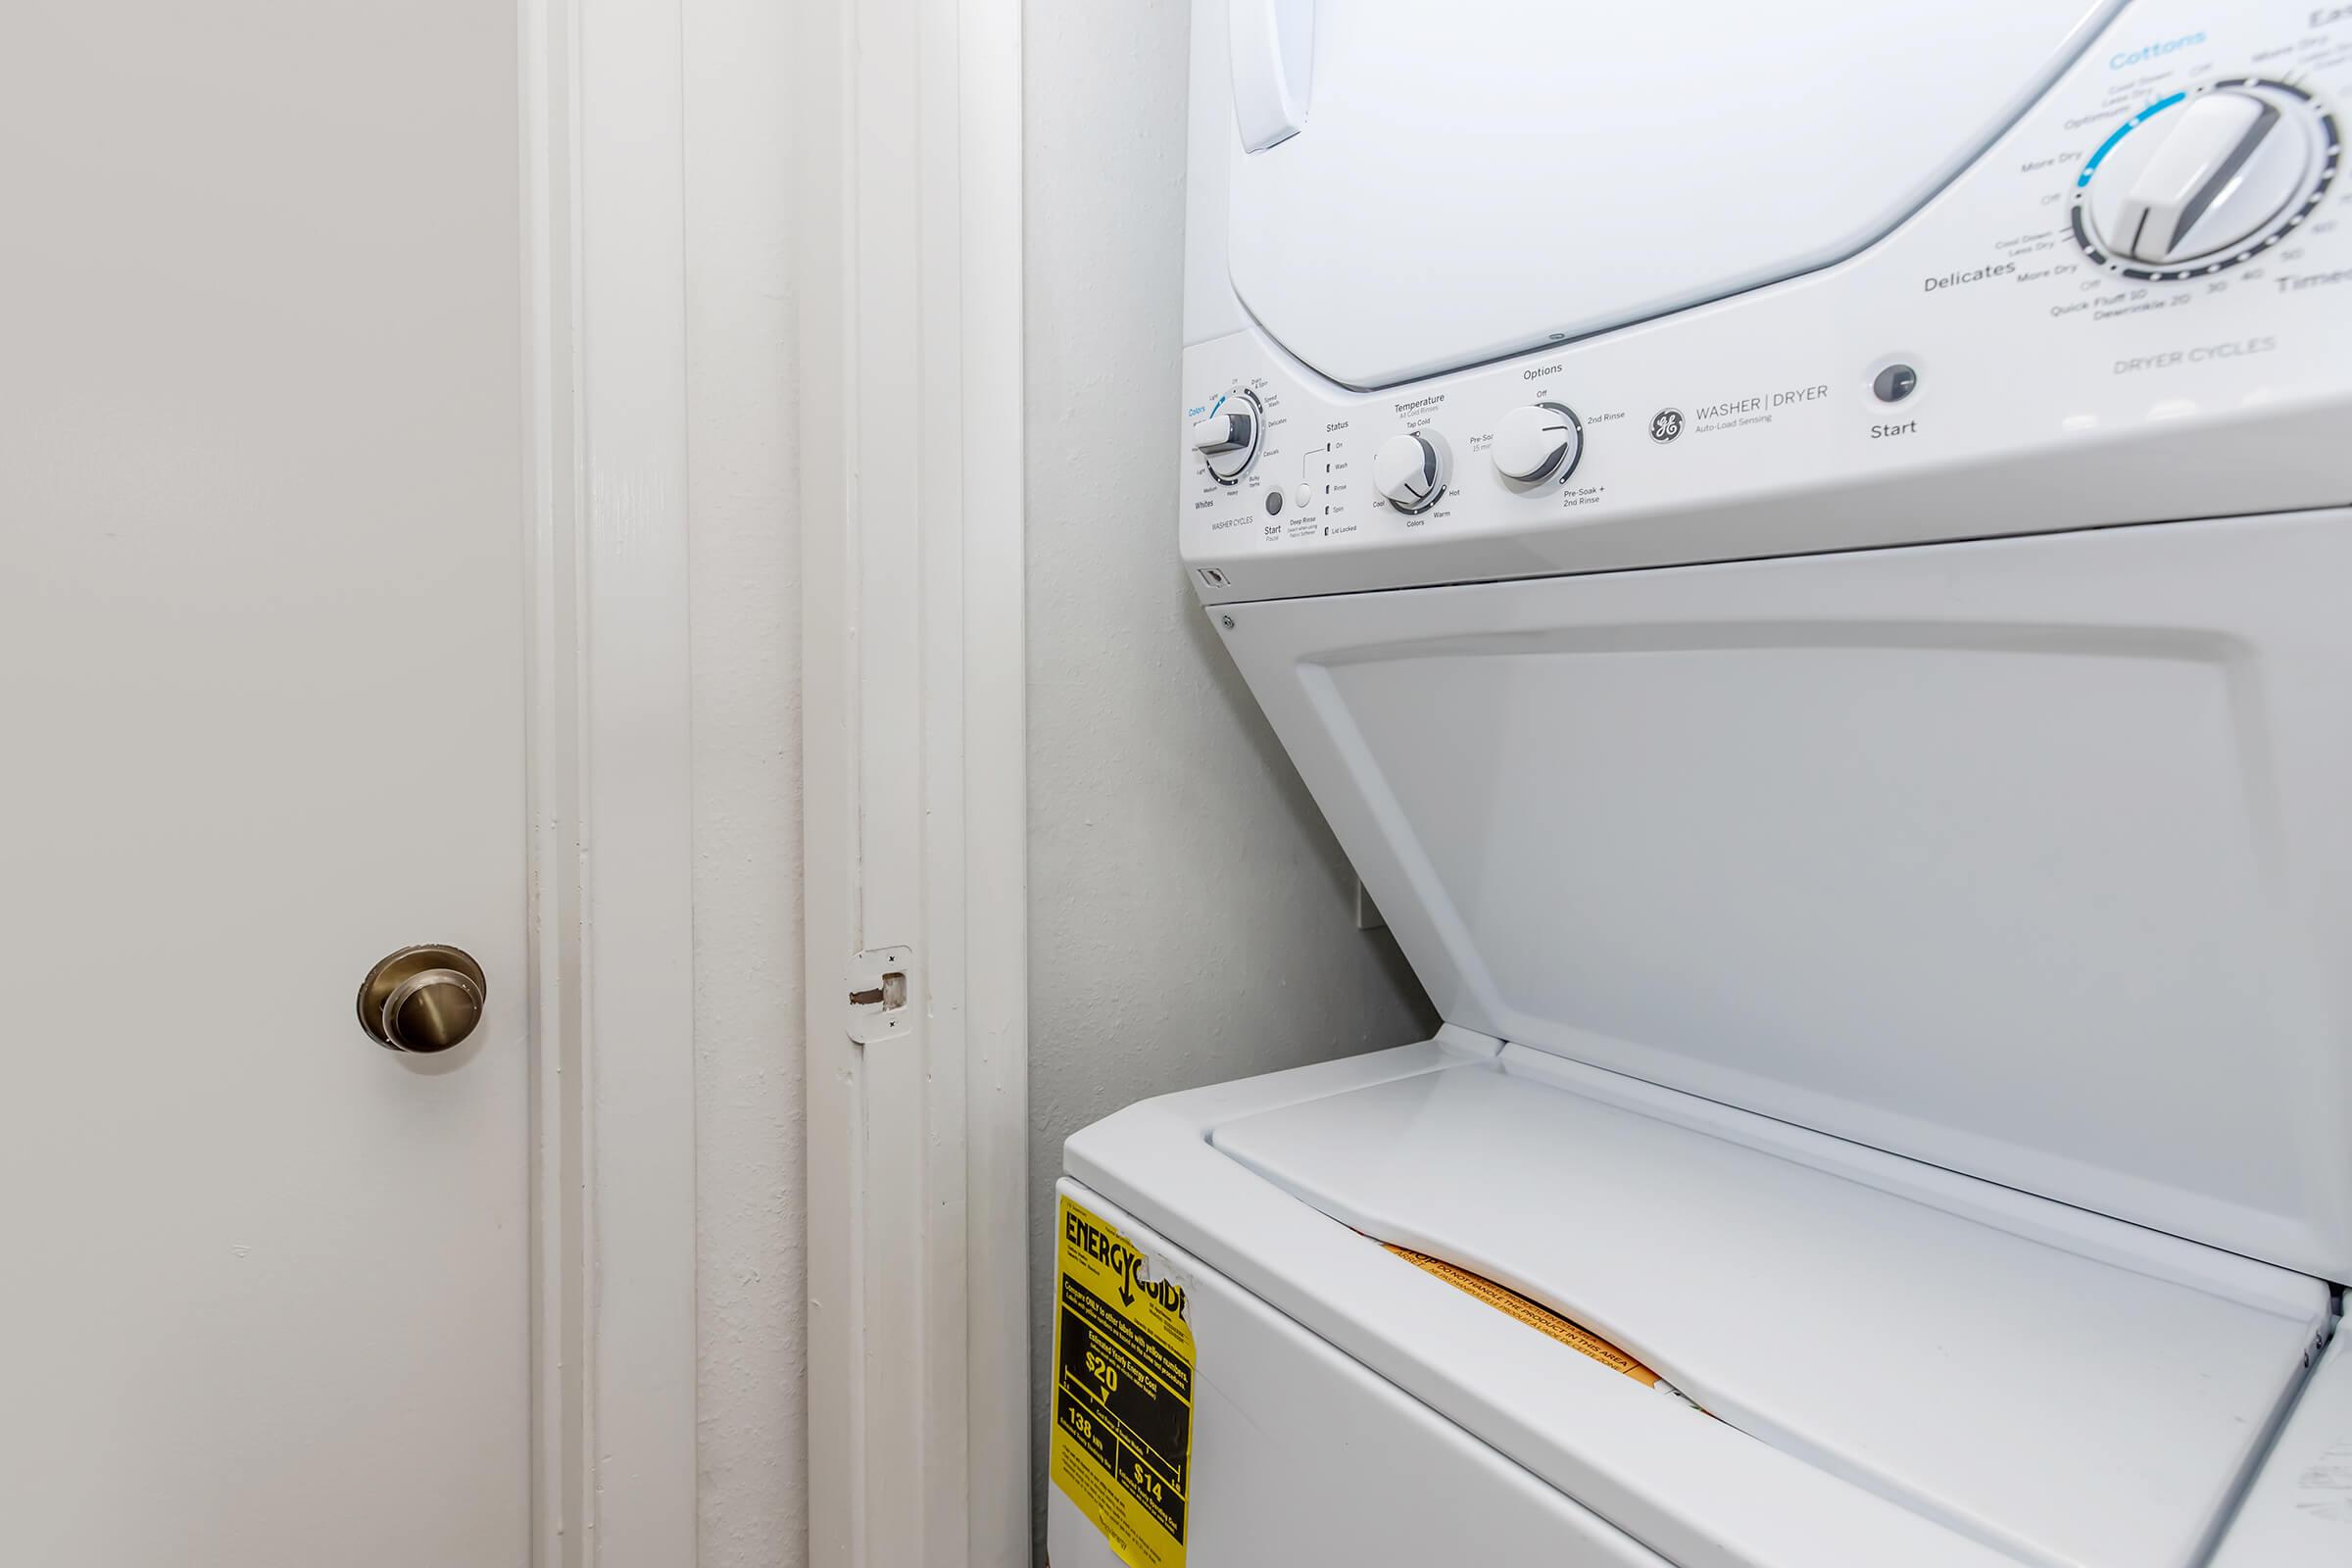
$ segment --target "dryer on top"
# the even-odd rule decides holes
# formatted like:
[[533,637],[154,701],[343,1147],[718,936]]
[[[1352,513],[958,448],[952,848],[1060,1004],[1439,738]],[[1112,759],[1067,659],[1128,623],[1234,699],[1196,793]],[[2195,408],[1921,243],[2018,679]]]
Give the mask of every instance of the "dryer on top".
[[[1413,0],[1238,0],[1201,9],[1193,71],[1232,73],[1232,119],[1195,128],[1187,342],[1239,329],[1245,313],[1305,365],[1348,387],[1379,388],[1669,313],[1835,263],[1881,238],[1987,147],[2071,63],[2119,6],[2071,0],[1942,0],[1898,7],[1684,0],[1672,6],[1509,6],[1510,48],[1497,50],[1494,18],[1474,24]],[[1223,120],[1218,93],[1196,93],[1195,104]],[[1225,150],[1204,160],[1205,131]]]

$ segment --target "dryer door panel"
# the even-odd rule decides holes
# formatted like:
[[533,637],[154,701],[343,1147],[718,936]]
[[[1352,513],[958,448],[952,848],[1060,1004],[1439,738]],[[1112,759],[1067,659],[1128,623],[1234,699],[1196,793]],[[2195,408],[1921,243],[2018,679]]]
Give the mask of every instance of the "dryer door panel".
[[[1666,7],[1494,4],[1433,8],[1413,0],[1353,0],[1313,6],[1311,72],[1298,73],[1300,131],[1246,154],[1239,122],[1229,132],[1231,277],[1241,300],[1269,333],[1315,369],[1348,386],[1379,387],[1662,314],[1830,264],[1880,238],[1984,150],[2078,53],[2116,5],[2068,0],[1941,0],[1900,7],[1771,6],[1701,0]],[[1235,14],[1276,9],[1275,0],[1239,0]]]
[[1229,647],[1446,1018],[1466,1027],[2331,1279],[2352,1279],[2352,713],[2344,682],[2352,663],[2352,516],[2330,513],[1664,570],[1230,606]]

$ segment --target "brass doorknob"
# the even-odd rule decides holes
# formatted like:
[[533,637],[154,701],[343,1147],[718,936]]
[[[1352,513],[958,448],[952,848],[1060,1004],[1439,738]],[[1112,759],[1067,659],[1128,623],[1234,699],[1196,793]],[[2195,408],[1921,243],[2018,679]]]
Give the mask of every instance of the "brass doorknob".
[[368,972],[360,989],[357,1005],[361,1024],[379,1044],[396,1051],[420,1054],[444,1052],[466,1040],[479,1020],[486,997],[486,981],[480,965],[463,950],[441,945],[419,945],[399,950],[383,958]]

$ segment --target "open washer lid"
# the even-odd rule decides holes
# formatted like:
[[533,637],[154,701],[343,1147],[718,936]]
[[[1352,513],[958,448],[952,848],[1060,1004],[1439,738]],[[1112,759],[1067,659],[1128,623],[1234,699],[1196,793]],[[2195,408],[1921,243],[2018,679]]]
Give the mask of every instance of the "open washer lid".
[[1309,366],[1347,386],[1379,387],[1663,314],[1828,265],[1879,239],[1982,152],[2068,64],[2118,4],[2064,0],[1937,0],[1895,7],[1690,0],[1674,5],[1427,5],[1417,0],[1234,0],[1229,21],[1236,115],[1229,151],[1228,265],[1236,293],[1265,330]]
[[1444,1017],[1469,1029],[2333,1280],[2352,1281],[2352,719],[2343,672],[2352,668],[2352,514],[2337,512],[1714,565],[1222,606],[1214,613],[1230,651]]

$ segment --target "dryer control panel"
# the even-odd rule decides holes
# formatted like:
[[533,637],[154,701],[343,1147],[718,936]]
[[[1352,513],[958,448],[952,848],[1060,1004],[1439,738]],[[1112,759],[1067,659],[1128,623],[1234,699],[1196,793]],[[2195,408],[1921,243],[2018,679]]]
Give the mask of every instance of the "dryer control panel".
[[[1218,602],[1777,555],[2335,505],[2352,498],[2352,187],[2342,171],[2342,122],[2352,107],[2352,6],[2156,4],[2128,5],[2019,122],[1886,239],[1837,266],[1712,304],[1407,386],[1363,393],[1322,379],[1254,328],[1187,349],[1180,489],[1182,552],[1204,600]],[[1365,214],[1365,244],[1378,244],[1382,214]]]

